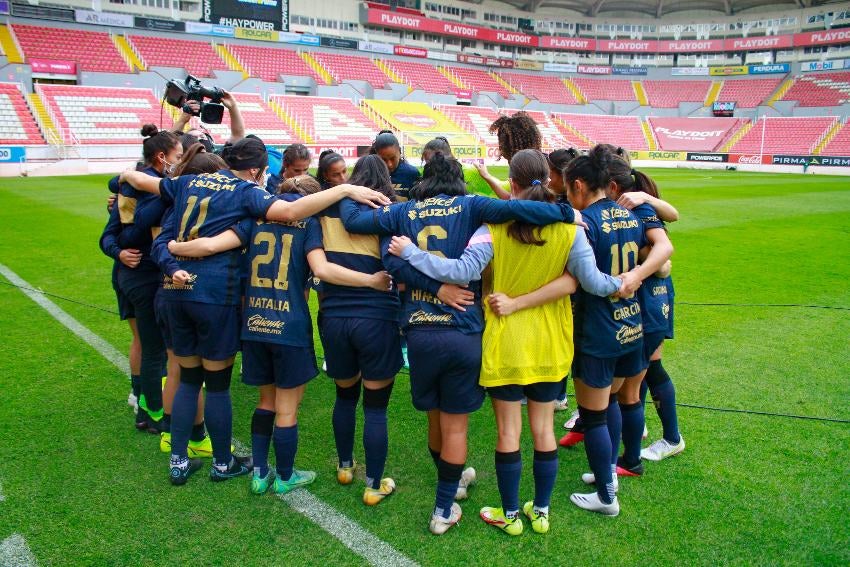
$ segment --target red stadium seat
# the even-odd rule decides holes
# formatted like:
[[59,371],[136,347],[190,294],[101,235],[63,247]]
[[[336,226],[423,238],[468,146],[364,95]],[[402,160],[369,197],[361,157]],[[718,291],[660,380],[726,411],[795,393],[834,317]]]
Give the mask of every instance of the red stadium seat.
[[397,60],[388,60],[384,63],[403,79],[406,83],[414,88],[437,94],[448,94],[453,92],[459,88],[446,77],[434,66],[430,64]]
[[[642,129],[640,117],[632,116],[620,116],[575,114],[553,113],[553,117],[565,123],[594,144],[601,143],[610,143],[628,150],[645,150],[649,149]],[[590,144],[573,136],[574,140],[573,146],[586,149]]]
[[296,50],[281,48],[270,48],[239,44],[232,44],[227,47],[251,75],[270,82],[278,82],[281,75],[312,77],[320,84],[324,84],[324,79],[301,58]]
[[749,79],[725,80],[716,100],[726,102],[735,102],[738,107],[745,108],[753,108],[764,103],[776,90],[784,78],[780,77],[779,78],[757,79]]
[[644,80],[643,86],[647,96],[649,106],[659,108],[676,108],[680,103],[689,102],[696,102],[703,103],[706,99],[712,82],[705,80]]
[[370,58],[322,52],[312,52],[311,56],[319,62],[337,82],[348,80],[355,80],[366,81],[375,88],[383,89],[390,79]]
[[758,153],[762,152],[766,154],[809,154],[817,145],[835,121],[836,117],[780,117],[757,121],[751,129],[731,148],[730,153]]
[[27,61],[31,59],[50,59],[76,62],[80,70],[117,73],[130,73],[130,68],[118,51],[109,34],[105,32],[97,32],[72,29],[13,24],[9,26],[16,36]]
[[631,81],[614,79],[604,79],[581,77],[575,77],[571,80],[579,89],[587,101],[591,102],[595,100],[620,101],[636,101],[636,96]]
[[363,114],[351,100],[340,98],[273,95],[271,99],[282,107],[284,111],[294,118],[299,127],[312,139],[312,143],[322,145],[370,145],[376,133],[380,128]]
[[799,106],[808,107],[815,107],[838,106],[850,102],[850,72],[836,72],[834,73],[820,73],[798,76],[794,84],[783,96],[781,100],[798,101]]
[[525,73],[509,72],[499,72],[500,76],[515,88],[527,97],[535,99],[542,103],[561,104],[577,104],[574,94],[565,85],[559,77],[550,75],[533,75]]
[[213,70],[229,70],[228,66],[220,57],[209,42],[175,39],[171,37],[165,38],[150,36],[130,36],[129,40],[136,49],[147,67],[156,66],[181,68],[185,69],[194,76],[206,78],[213,77]]
[[41,134],[36,122],[25,101],[24,95],[19,84],[15,83],[0,83],[0,145],[44,145],[45,141]]
[[477,69],[461,67],[446,67],[450,72],[460,79],[467,89],[474,93],[483,91],[496,93],[505,98],[511,97],[510,91],[497,81],[485,71],[481,69]]
[[850,156],[850,125],[849,127],[846,121],[843,125],[841,125],[839,130],[821,152],[822,155],[841,156]]

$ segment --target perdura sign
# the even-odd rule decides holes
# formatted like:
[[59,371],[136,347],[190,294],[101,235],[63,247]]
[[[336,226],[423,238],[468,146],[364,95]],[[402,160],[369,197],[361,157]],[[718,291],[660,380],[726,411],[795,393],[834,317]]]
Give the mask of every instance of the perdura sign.
[[237,28],[272,31],[289,31],[289,12],[288,0],[203,0],[201,17],[200,21],[216,25]]

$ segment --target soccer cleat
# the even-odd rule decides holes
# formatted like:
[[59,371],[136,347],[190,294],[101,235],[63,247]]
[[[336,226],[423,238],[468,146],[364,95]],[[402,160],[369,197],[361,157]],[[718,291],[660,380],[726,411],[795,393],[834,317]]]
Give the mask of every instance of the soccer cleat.
[[269,489],[275,477],[275,472],[271,469],[268,470],[266,476],[260,476],[259,470],[258,468],[254,468],[250,489],[253,494],[260,495],[265,494]]
[[410,368],[408,356],[408,350],[406,346],[405,345],[402,349],[403,366],[404,368],[408,369]]
[[465,500],[468,496],[468,488],[475,484],[477,476],[474,467],[468,467],[463,471],[459,482],[457,491],[455,496],[455,500]]
[[617,460],[617,466],[616,471],[618,476],[629,476],[636,477],[641,476],[644,472],[644,468],[643,463],[639,461],[637,464],[630,466],[626,466],[623,460],[623,456],[619,456]]
[[644,440],[648,438],[648,429],[645,423],[642,434],[642,440]]
[[563,411],[568,411],[569,407],[567,396],[562,399],[559,399],[554,401],[554,411],[558,412]]
[[680,436],[680,441],[676,444],[671,443],[662,438],[641,451],[641,458],[651,461],[660,461],[666,458],[681,454],[685,449],[685,443],[683,437]]
[[570,431],[562,437],[559,441],[559,445],[563,447],[572,447],[584,441],[585,436],[583,432],[576,432]]
[[162,432],[160,435],[160,442],[159,446],[161,452],[166,453],[171,453],[171,432]]
[[153,434],[160,434],[159,426],[159,422],[150,417],[141,407],[135,417],[135,427],[138,431]]
[[528,519],[530,520],[533,531],[542,534],[548,533],[549,527],[548,513],[535,511],[533,501],[527,501],[523,507],[523,512]]
[[378,504],[386,497],[393,493],[396,487],[394,480],[391,478],[385,478],[381,480],[379,488],[376,489],[366,486],[363,496],[363,503],[369,506],[374,506]]
[[[594,473],[583,473],[581,476],[581,480],[586,484],[595,485],[595,477]],[[612,480],[615,492],[618,492],[619,488],[618,474],[614,474],[616,475],[612,475]]]
[[354,474],[356,469],[357,463],[352,460],[352,464],[348,467],[344,467],[338,466],[337,471],[337,480],[339,484],[344,485],[349,485],[353,482],[354,478]]
[[571,494],[570,501],[579,508],[604,515],[611,516],[618,516],[620,509],[616,496],[610,504],[602,502],[597,493],[593,492],[588,494],[576,493]]
[[564,428],[568,430],[572,430],[575,424],[579,417],[579,413],[576,409],[570,416],[568,420],[564,423]]
[[170,464],[170,480],[171,484],[177,486],[186,484],[187,480],[191,475],[202,467],[202,461],[198,459],[187,459],[182,466],[174,464]]
[[327,372],[327,364],[326,360],[323,360],[322,365],[322,370],[323,372]]
[[[211,458],[213,454],[212,444],[210,438],[207,434],[201,441],[188,441],[187,450],[189,457],[194,458]],[[233,451],[233,447],[231,445],[231,451]]]
[[138,400],[136,396],[133,394],[132,388],[128,395],[127,402],[128,406],[130,406],[134,411],[135,413],[138,409]]
[[253,466],[252,457],[248,456],[240,456],[232,455],[230,466],[226,470],[222,471],[214,465],[210,469],[210,480],[214,482],[220,482],[248,474],[252,470]]
[[293,469],[290,479],[286,481],[282,480],[279,476],[274,480],[273,491],[276,494],[285,494],[304,486],[306,486],[314,482],[317,476],[315,472],[311,471],[303,471]]
[[507,518],[504,513],[502,507],[483,507],[480,511],[480,517],[488,524],[498,528],[510,535],[515,536],[521,535],[523,531],[523,524],[521,519],[518,515],[512,518]]
[[441,515],[437,514],[432,514],[429,526],[431,533],[435,535],[442,535],[452,527],[459,522],[462,516],[462,510],[459,504],[453,503],[451,507],[449,518],[445,518]]

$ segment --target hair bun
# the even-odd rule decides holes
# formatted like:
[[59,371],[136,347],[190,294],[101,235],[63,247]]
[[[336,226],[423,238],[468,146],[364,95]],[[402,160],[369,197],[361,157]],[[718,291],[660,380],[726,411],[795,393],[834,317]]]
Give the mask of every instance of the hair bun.
[[141,135],[144,137],[151,137],[156,135],[160,132],[157,126],[153,124],[144,124],[141,129]]

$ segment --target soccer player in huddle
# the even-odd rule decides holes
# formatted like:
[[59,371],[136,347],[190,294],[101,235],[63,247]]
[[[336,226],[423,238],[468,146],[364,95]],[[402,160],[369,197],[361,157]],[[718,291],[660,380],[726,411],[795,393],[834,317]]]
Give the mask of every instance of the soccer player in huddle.
[[[573,493],[569,499],[578,507],[603,514],[617,516],[620,509],[616,494],[618,488],[616,474],[621,435],[632,444],[636,434],[638,449],[643,427],[642,413],[638,407],[629,407],[626,415],[621,416],[616,394],[626,381],[630,392],[640,383],[647,366],[643,353],[643,332],[640,304],[633,293],[616,299],[601,298],[579,291],[576,302],[575,341],[576,352],[572,371],[580,415],[585,429],[585,449],[592,472],[581,477],[585,482],[596,485],[596,491],[588,494]],[[605,193],[610,183],[609,163],[615,157],[604,148],[594,147],[587,156],[580,156],[569,163],[563,174],[569,201],[581,210],[588,238],[595,253],[597,268],[611,276],[634,270],[642,281],[659,270],[673,250],[660,245],[654,246],[646,259],[638,266],[640,249],[647,243],[642,225],[635,215],[607,198]]]
[[327,189],[346,182],[348,177],[348,169],[344,157],[338,153],[332,150],[325,150],[321,152],[318,163],[316,178],[320,185],[320,189]]
[[419,170],[405,159],[398,139],[395,134],[388,130],[381,130],[374,140],[369,152],[379,156],[385,163],[389,171],[398,203],[408,201],[411,188],[418,182],[421,176]]
[[171,239],[181,241],[220,234],[244,219],[262,218],[291,222],[306,218],[346,196],[378,204],[390,203],[383,195],[368,189],[345,185],[291,202],[277,199],[260,188],[266,186],[267,154],[264,144],[258,139],[248,137],[234,144],[227,154],[229,169],[210,174],[183,177],[151,184],[147,175],[125,171],[126,180],[139,189],[157,193],[173,209],[153,247],[153,253],[167,279],[163,286],[167,321],[180,366],[181,382],[175,397],[172,419],[172,450],[170,476],[172,484],[185,484],[191,474],[200,468],[200,461],[188,459],[187,445],[202,383],[206,386],[205,416],[213,447],[213,465],[209,478],[218,481],[246,474],[250,471],[250,458],[236,457],[231,452],[232,415],[230,383],[234,355],[239,349],[238,303],[241,299],[239,284],[239,250],[230,250],[199,260],[188,258],[173,259],[166,249]]
[[[460,520],[462,509],[454,502],[463,473],[467,454],[468,415],[481,407],[485,392],[478,383],[481,366],[481,335],[484,326],[480,284],[473,283],[474,303],[461,311],[439,300],[441,282],[428,278],[426,283],[409,281],[403,294],[402,323],[407,335],[411,370],[411,388],[414,408],[428,413],[428,447],[438,471],[438,483],[429,528],[433,534],[443,534]],[[525,201],[503,201],[467,194],[461,165],[437,152],[425,166],[424,177],[411,193],[411,201],[366,212],[348,200],[341,204],[342,219],[348,232],[404,235],[416,241],[420,248],[451,258],[459,258],[470,238],[482,223],[515,220],[544,224],[575,220],[574,210],[567,206]],[[387,253],[385,263],[395,277],[399,277]]]
[[[483,507],[480,513],[485,522],[515,536],[523,532],[519,495],[522,462],[520,450],[521,400],[527,396],[529,421],[534,439],[534,460],[535,498],[521,506],[535,532],[546,533],[549,529],[549,505],[558,470],[557,448],[552,425],[555,399],[559,396],[563,378],[569,371],[573,356],[572,315],[568,295],[576,290],[575,274],[584,289],[601,296],[633,290],[640,283],[631,272],[615,277],[599,272],[583,231],[572,225],[557,223],[542,228],[520,222],[482,226],[475,232],[462,256],[457,260],[442,258],[419,249],[406,237],[394,237],[390,249],[427,275],[441,281],[465,285],[474,280],[480,280],[485,267],[490,266],[492,292],[484,303],[486,323],[482,340],[483,352],[480,382],[492,399],[498,430],[498,441],[495,453],[495,469],[502,500],[502,507]],[[547,189],[549,167],[546,157],[538,150],[522,150],[514,155],[510,164],[510,182],[513,199],[553,202],[556,195]]]

